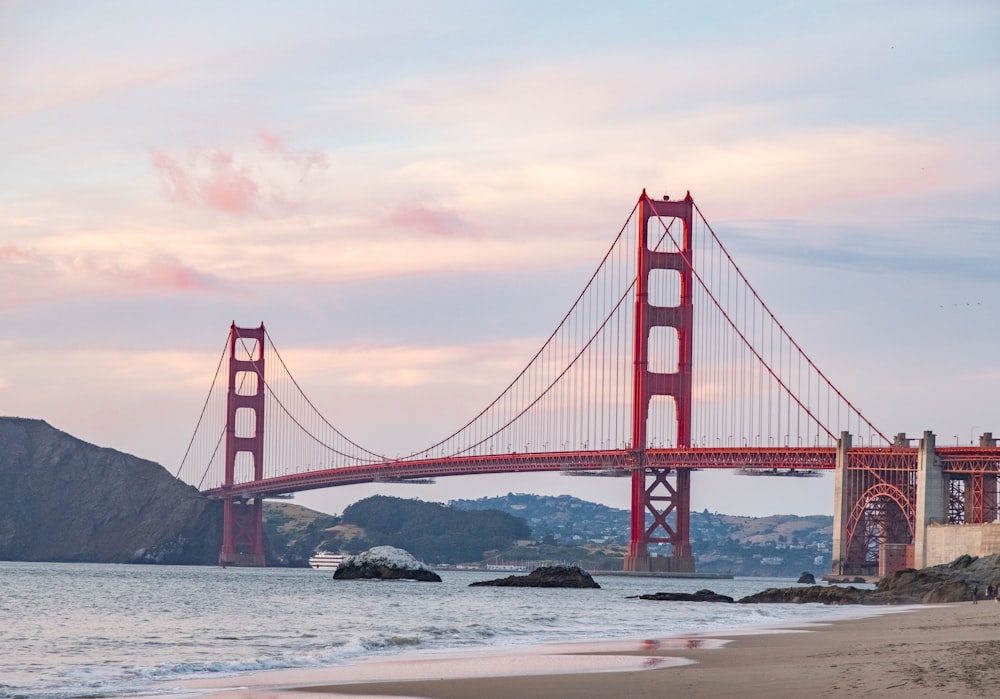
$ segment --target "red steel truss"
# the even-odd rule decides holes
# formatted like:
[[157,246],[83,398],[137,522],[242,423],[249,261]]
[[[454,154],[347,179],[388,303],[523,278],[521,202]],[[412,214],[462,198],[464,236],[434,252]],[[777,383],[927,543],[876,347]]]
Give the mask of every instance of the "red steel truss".
[[998,491],[1000,487],[1000,449],[990,435],[985,434],[980,447],[943,447],[938,449],[937,454],[943,471],[947,474],[951,496],[948,520],[954,523],[981,524],[997,521],[1000,514]]
[[846,554],[843,566],[845,573],[879,575],[879,564],[886,544],[907,546],[913,542],[915,519],[917,450],[909,447],[895,446],[887,448],[858,448],[849,450],[842,496],[850,509],[844,528],[843,536],[846,543]]

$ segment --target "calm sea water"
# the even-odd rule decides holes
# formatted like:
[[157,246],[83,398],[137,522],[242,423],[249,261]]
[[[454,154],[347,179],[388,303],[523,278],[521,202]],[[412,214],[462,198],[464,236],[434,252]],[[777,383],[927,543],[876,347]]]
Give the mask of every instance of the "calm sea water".
[[0,563],[0,698],[136,696],[165,693],[163,682],[286,668],[335,666],[374,656],[421,650],[528,645],[617,638],[658,638],[691,632],[769,625],[786,621],[816,621],[859,614],[859,610],[808,605],[746,605],[659,603],[627,598],[645,592],[711,589],[737,598],[768,587],[792,585],[793,581],[769,579],[701,580],[600,577],[601,590],[563,590],[467,587],[471,581],[506,576],[496,573],[443,572],[443,584],[404,582],[334,581],[330,571],[305,570],[24,563]]

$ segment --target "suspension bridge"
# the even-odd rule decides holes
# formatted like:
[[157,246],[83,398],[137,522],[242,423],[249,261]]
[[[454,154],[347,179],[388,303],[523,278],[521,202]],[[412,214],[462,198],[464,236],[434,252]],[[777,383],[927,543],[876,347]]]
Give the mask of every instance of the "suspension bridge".
[[[903,435],[888,437],[842,394],[788,333],[738,267],[690,195],[681,200],[653,199],[643,192],[574,303],[526,365],[491,401],[452,433],[407,455],[390,458],[351,439],[319,411],[294,377],[265,328],[232,325],[200,417],[177,476],[223,504],[223,539],[220,564],[264,565],[262,499],[306,490],[372,482],[414,482],[439,477],[493,473],[544,472],[623,476],[631,480],[630,543],[623,567],[630,571],[694,572],[689,521],[693,471],[728,468],[747,475],[813,475],[835,470],[834,573],[882,574],[921,561],[921,528],[933,521],[987,523],[998,518],[997,476],[1000,471],[1000,449],[988,432],[977,447],[937,447],[930,432],[915,446]],[[650,544],[668,544],[669,556],[650,556]],[[938,476],[929,487],[918,475],[929,468]]]

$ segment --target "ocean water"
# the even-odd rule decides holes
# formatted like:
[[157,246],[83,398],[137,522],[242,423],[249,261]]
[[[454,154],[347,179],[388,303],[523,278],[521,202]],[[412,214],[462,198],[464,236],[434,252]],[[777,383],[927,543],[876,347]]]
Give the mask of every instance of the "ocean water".
[[664,638],[687,633],[829,620],[862,614],[858,608],[834,608],[815,605],[743,605],[649,602],[628,597],[650,592],[709,589],[738,598],[769,587],[794,585],[792,580],[748,578],[728,580],[598,577],[602,590],[579,590],[467,587],[471,581],[503,577],[507,573],[441,572],[444,583],[333,581],[331,572],[305,569],[263,569],[0,562],[0,697],[87,697],[161,695],[178,681],[290,668],[332,667],[407,652],[521,646],[596,640]]

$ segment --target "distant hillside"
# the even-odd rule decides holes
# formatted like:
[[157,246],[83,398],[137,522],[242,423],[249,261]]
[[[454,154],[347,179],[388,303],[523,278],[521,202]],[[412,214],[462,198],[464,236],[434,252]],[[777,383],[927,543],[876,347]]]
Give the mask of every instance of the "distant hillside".
[[793,515],[775,515],[764,517],[747,517],[703,512],[691,514],[692,545],[695,551],[697,569],[701,572],[730,572],[736,575],[794,577],[804,571],[827,572],[831,569],[833,518],[828,515],[797,516]]
[[[529,528],[522,519],[499,511],[486,509],[476,513],[435,503],[384,496],[373,496],[352,504],[343,511],[342,526],[357,528],[349,534],[328,542],[328,546],[338,545],[349,552],[360,551],[375,545],[391,545],[403,548],[425,562],[433,564],[478,561],[511,547],[517,540],[529,538]],[[337,534],[347,534],[345,529]]]
[[536,540],[549,539],[556,543],[569,545],[591,543],[627,546],[629,537],[630,512],[586,501],[568,495],[554,496],[543,496],[510,493],[506,496],[481,498],[474,500],[461,499],[448,502],[453,507],[465,510],[479,510],[494,509],[523,518],[531,528],[531,537]]
[[40,420],[0,416],[0,560],[114,562],[147,562],[200,564],[216,564],[221,544],[221,505],[202,497],[195,488],[181,483],[158,464],[111,449],[97,447],[58,430]]
[[[827,515],[800,516],[782,515],[754,518],[705,512],[691,512],[691,537],[698,571],[763,576],[795,577],[804,570],[820,571],[829,570],[832,544],[832,517]],[[629,535],[629,512],[582,500],[566,495],[555,497],[520,494],[497,497],[450,501],[453,507],[472,510],[493,509],[523,517],[530,526],[532,539],[560,545],[579,547],[602,547],[605,552],[613,551],[619,556],[624,554]]]
[[340,523],[340,518],[288,502],[280,501],[265,501],[263,511],[265,535],[269,550],[273,551],[276,562],[295,567],[307,567],[309,559],[317,549],[324,549],[327,541],[334,537],[332,533]]

